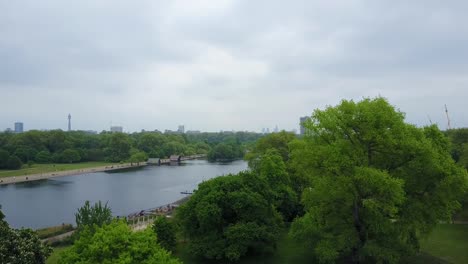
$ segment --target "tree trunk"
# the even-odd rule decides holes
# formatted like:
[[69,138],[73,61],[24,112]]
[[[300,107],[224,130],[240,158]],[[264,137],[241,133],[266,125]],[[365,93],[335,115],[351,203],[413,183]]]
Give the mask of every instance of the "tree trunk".
[[359,209],[362,207],[361,202],[358,198],[354,201],[353,210],[354,225],[358,235],[359,239],[359,243],[353,250],[352,254],[353,254],[352,258],[354,263],[360,263],[359,250],[365,245],[367,237],[366,234],[365,226],[362,224],[359,213]]

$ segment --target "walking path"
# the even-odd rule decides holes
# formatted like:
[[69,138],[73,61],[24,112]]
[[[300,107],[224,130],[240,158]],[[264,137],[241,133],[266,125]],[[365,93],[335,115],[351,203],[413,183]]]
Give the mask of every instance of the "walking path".
[[78,169],[74,170],[60,171],[45,173],[27,175],[19,176],[15,176],[0,178],[0,185],[32,181],[47,179],[55,177],[78,175],[97,172],[110,171],[131,168],[146,166],[148,164],[145,162],[137,163],[129,163],[113,165],[103,166],[90,168]]

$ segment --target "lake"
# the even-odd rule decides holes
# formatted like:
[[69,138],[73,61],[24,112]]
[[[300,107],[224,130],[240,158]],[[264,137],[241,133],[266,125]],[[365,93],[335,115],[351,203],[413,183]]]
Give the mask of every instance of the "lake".
[[37,181],[20,183],[0,186],[0,202],[7,221],[14,228],[26,227],[39,228],[69,223],[75,224],[75,213],[88,199],[92,203],[99,201],[107,202],[111,208],[114,216],[123,216],[143,210],[168,204],[184,197],[180,192],[185,191],[193,191],[203,181],[218,176],[241,171],[247,169],[247,163],[243,161],[235,161],[227,163],[212,163],[205,160],[191,160],[175,166],[147,166],[136,170],[115,172],[101,172],[72,176],[60,177]]

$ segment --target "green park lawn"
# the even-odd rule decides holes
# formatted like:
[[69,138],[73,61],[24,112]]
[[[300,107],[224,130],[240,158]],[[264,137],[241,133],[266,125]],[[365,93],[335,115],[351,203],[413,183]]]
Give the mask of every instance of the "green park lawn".
[[460,263],[468,263],[468,225],[446,224],[439,224],[427,239],[421,242],[421,247],[422,251],[447,262],[456,264]]
[[30,167],[27,165],[23,165],[23,168],[18,170],[0,170],[0,178],[4,177],[19,176],[46,173],[57,171],[63,171],[79,169],[83,169],[97,167],[112,165],[117,163],[101,162],[79,162],[81,163],[61,164],[34,164]]

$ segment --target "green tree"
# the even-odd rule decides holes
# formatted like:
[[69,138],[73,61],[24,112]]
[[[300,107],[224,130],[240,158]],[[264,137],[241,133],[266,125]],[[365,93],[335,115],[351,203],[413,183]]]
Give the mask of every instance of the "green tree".
[[96,263],[147,264],[180,264],[181,262],[173,257],[156,242],[157,238],[150,228],[139,232],[134,232],[129,228],[125,222],[116,220],[107,225],[98,228],[94,231],[89,230],[89,228],[85,228],[81,233],[80,238],[74,242],[73,246],[62,252],[60,256],[59,263],[67,264],[80,263]]
[[8,160],[10,156],[8,151],[1,149],[0,150],[0,169],[6,168],[7,166]]
[[129,162],[133,163],[137,163],[139,165],[140,162],[143,162],[148,160],[148,155],[144,152],[137,152],[130,157]]
[[24,163],[26,163],[31,160],[34,160],[34,158],[37,153],[37,152],[34,148],[27,146],[19,146],[14,153],[14,155],[18,157]]
[[37,153],[35,157],[36,162],[41,163],[49,163],[51,161],[52,157],[49,151],[41,151]]
[[131,145],[130,140],[128,135],[123,133],[113,133],[110,137],[109,143],[108,143],[106,151],[107,160],[108,160],[112,162],[118,162],[126,160],[130,157],[130,153]]
[[164,154],[164,156],[168,157],[171,155],[183,155],[185,152],[186,148],[184,144],[177,141],[172,141],[165,143],[162,147]]
[[249,167],[254,167],[255,162],[261,154],[265,154],[268,149],[276,149],[285,163],[289,160],[289,143],[297,138],[293,133],[289,132],[282,131],[278,133],[273,133],[259,139],[250,153],[246,154],[246,158],[249,162]]
[[73,149],[67,149],[63,151],[61,155],[62,162],[69,163],[79,162],[81,159],[80,155],[78,151]]
[[210,161],[217,161],[215,160],[223,161],[227,161],[242,158],[243,154],[243,152],[241,149],[239,144],[233,143],[234,142],[228,143],[224,142],[220,143],[215,146],[209,151],[207,156]]
[[150,152],[156,151],[162,147],[162,146],[166,141],[166,140],[162,135],[155,133],[144,133],[138,140],[138,148],[143,151],[147,153],[152,153]]
[[257,165],[254,171],[268,182],[274,196],[274,204],[276,208],[283,216],[286,221],[291,221],[302,211],[302,207],[299,202],[300,202],[297,194],[293,189],[291,180],[286,170],[286,166],[279,152],[275,149],[268,149],[265,153],[258,157]]
[[173,251],[175,249],[176,243],[176,229],[174,223],[167,220],[166,216],[161,216],[156,218],[153,224],[153,230],[156,234],[158,243],[162,246],[161,247],[169,251]]
[[100,200],[92,206],[91,206],[89,201],[85,201],[85,205],[79,208],[77,213],[75,213],[75,218],[78,230],[82,230],[86,227],[88,227],[92,230],[96,226],[102,226],[111,222],[112,218],[112,212],[110,208],[107,203],[103,206]]
[[52,250],[49,246],[42,244],[37,234],[30,229],[20,229],[18,230],[10,228],[8,224],[4,219],[4,215],[0,209],[0,263],[21,264],[41,264],[45,262]]
[[312,248],[320,261],[326,263],[334,263],[337,259],[348,258],[353,262],[376,263],[397,263],[401,256],[413,253],[418,250],[420,237],[428,234],[440,220],[449,220],[455,209],[460,206],[458,200],[466,189],[467,183],[466,170],[456,166],[450,155],[449,141],[435,126],[420,128],[404,123],[404,114],[398,111],[383,98],[363,99],[357,103],[350,101],[342,101],[340,105],[322,110],[316,110],[309,121],[305,124],[310,133],[305,138],[303,144],[294,144],[298,148],[292,150],[292,157],[295,170],[311,177],[312,185],[304,190],[303,201],[307,213],[293,224],[291,234]]
[[17,156],[13,155],[11,156],[10,156],[7,162],[6,167],[8,169],[16,170],[17,169],[21,169],[21,168],[23,164],[19,158]]
[[200,184],[197,190],[187,202],[177,209],[176,219],[179,223],[185,236],[189,238],[189,249],[194,255],[210,259],[235,261],[248,253],[259,253],[272,252],[276,245],[276,240],[282,220],[280,215],[275,210],[273,204],[273,195],[266,181],[252,172],[242,172],[237,175],[230,175],[209,180]]

